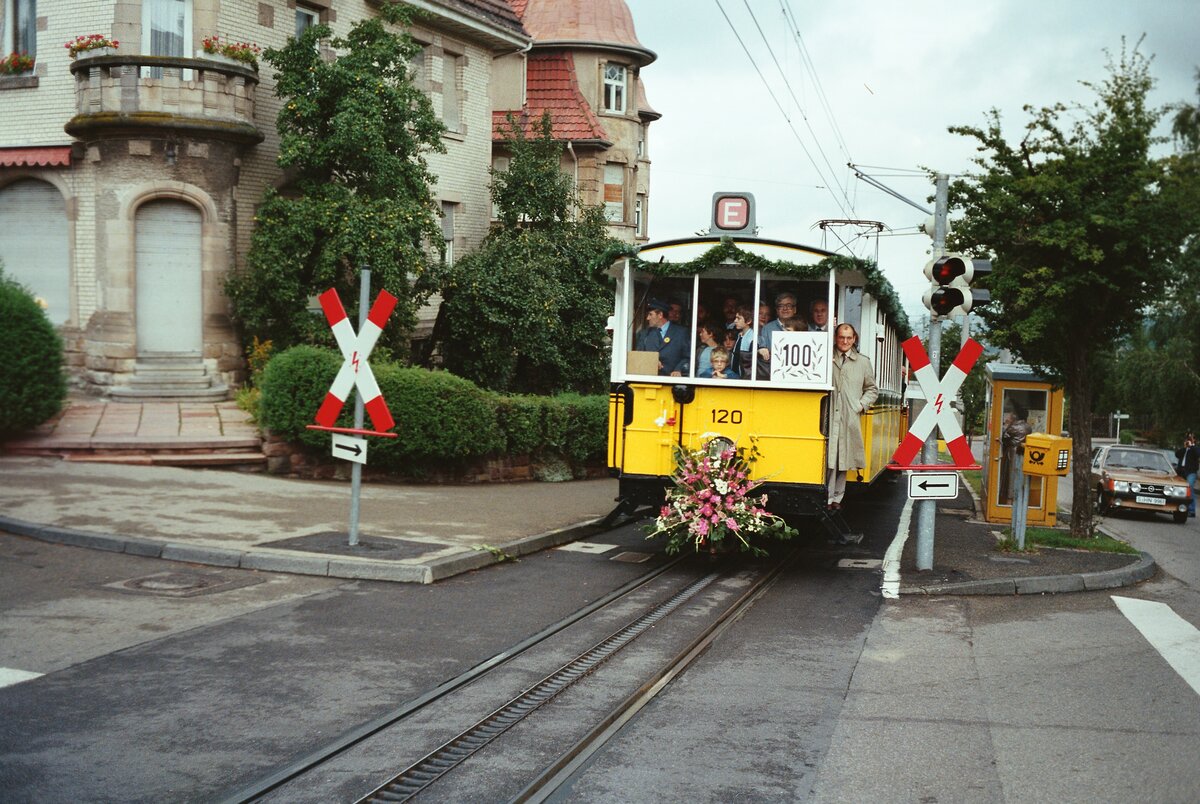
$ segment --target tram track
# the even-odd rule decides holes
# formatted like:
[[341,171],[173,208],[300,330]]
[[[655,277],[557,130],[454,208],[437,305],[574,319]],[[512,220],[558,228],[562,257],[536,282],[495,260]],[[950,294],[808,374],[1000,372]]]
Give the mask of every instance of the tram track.
[[[349,733],[223,801],[304,800],[320,788],[328,801],[328,787],[341,785],[333,796],[339,800],[405,801],[417,796],[439,800],[468,800],[485,792],[492,798],[516,795],[516,800],[541,800],[569,782],[605,742],[681,672],[770,587],[785,565],[795,559],[795,552],[782,562],[737,564],[715,572],[674,561],[651,572],[410,703]],[[586,701],[587,715],[566,729],[571,735],[546,736],[540,731],[580,701]],[[545,643],[573,626],[584,630],[569,641],[581,642],[588,632],[607,635],[589,639],[572,654]],[[522,768],[516,777],[499,779],[486,769],[507,751]],[[488,696],[505,703],[481,709],[488,714],[465,721],[458,718]],[[536,717],[529,717],[567,691],[565,702]],[[502,692],[538,667],[548,668],[512,689],[516,694]],[[377,775],[387,762],[396,762],[403,770]],[[651,641],[631,652],[622,651],[641,637]],[[437,748],[412,753],[422,740]],[[350,777],[356,777],[359,793],[351,793]],[[449,731],[455,721],[473,725]],[[571,745],[561,756],[552,748]],[[538,748],[518,747],[532,739]],[[404,755],[421,759],[399,764]],[[615,629],[599,622],[620,623]]]
[[419,696],[403,703],[383,714],[348,730],[319,748],[248,784],[217,799],[222,804],[243,804],[257,800],[377,734],[400,723],[404,720],[544,642],[582,620],[629,595],[680,564],[684,559],[680,557],[652,569],[512,646],[495,654]]

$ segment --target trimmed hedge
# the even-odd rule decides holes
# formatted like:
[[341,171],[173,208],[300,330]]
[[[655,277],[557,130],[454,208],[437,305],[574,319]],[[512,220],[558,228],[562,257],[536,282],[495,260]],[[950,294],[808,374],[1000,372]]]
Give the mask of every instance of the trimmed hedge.
[[[374,439],[371,444],[371,466],[417,477],[435,469],[462,467],[473,461],[502,454],[528,454],[537,458],[562,458],[576,466],[603,459],[606,445],[608,401],[604,396],[563,395],[558,397],[506,396],[483,390],[469,381],[445,372],[372,363],[372,369],[397,424],[398,439]],[[329,436],[326,432],[307,430],[343,360],[337,351],[300,345],[274,356],[264,369],[260,385],[262,395],[260,424],[272,432],[315,449],[328,449]],[[353,426],[353,405],[347,404],[339,417],[338,426]]]
[[66,376],[63,369],[63,344],[61,338],[32,294],[21,285],[0,273],[0,353],[5,354],[5,368],[0,374],[0,440],[24,433],[60,412],[67,393]]

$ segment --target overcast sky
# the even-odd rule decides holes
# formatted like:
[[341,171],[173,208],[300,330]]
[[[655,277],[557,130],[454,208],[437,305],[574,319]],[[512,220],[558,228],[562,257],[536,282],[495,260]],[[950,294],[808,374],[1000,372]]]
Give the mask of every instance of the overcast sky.
[[[925,215],[854,178],[844,164],[850,160],[894,189],[924,205],[933,187],[923,175],[910,172],[925,167],[953,174],[970,170],[975,140],[947,132],[949,125],[983,125],[988,109],[1000,109],[1005,137],[1017,141],[1029,117],[1022,106],[1092,101],[1096,95],[1079,82],[1105,80],[1108,51],[1119,58],[1123,35],[1130,50],[1142,35],[1141,53],[1154,56],[1152,103],[1197,102],[1195,72],[1200,63],[1200,3],[1195,0],[985,0],[972,2],[861,0],[853,3],[794,0],[627,0],[641,42],[659,57],[642,72],[649,103],[664,116],[650,127],[651,191],[649,234],[652,241],[684,236],[708,227],[711,193],[722,189],[753,192],[761,235],[839,250],[838,238],[813,227],[821,219],[852,218],[880,220],[895,232],[878,240],[878,258],[914,321],[924,312],[920,298],[928,284],[921,273],[931,241],[913,229]],[[791,20],[795,19],[824,99],[802,57]],[[733,30],[748,49],[789,119],[783,116]],[[855,255],[875,258],[875,240],[854,243]],[[850,239],[855,231],[840,227],[841,238]]]

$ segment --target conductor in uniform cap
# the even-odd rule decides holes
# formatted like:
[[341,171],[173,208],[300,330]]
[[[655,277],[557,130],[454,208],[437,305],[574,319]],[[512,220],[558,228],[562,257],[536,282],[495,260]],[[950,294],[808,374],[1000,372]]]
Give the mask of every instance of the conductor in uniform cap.
[[639,333],[635,347],[639,351],[653,351],[659,354],[659,375],[680,376],[687,372],[690,343],[690,334],[687,328],[668,320],[669,304],[659,299],[651,299],[647,305],[646,322],[648,326]]

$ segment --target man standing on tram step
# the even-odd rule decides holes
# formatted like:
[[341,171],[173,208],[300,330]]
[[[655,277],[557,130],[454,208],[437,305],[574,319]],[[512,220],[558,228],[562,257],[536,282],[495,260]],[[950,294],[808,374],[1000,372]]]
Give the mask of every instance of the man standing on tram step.
[[666,318],[671,306],[661,300],[653,299],[648,302],[646,318],[647,326],[638,336],[635,348],[639,351],[653,351],[659,354],[659,375],[680,376],[687,372],[690,343],[689,331],[681,325],[672,323]]
[[858,334],[852,325],[844,323],[837,326],[834,339],[835,348],[832,363],[832,390],[830,410],[830,430],[828,442],[827,509],[840,510],[846,487],[846,471],[865,468],[865,451],[859,416],[877,399],[878,391],[869,359],[855,350]]

